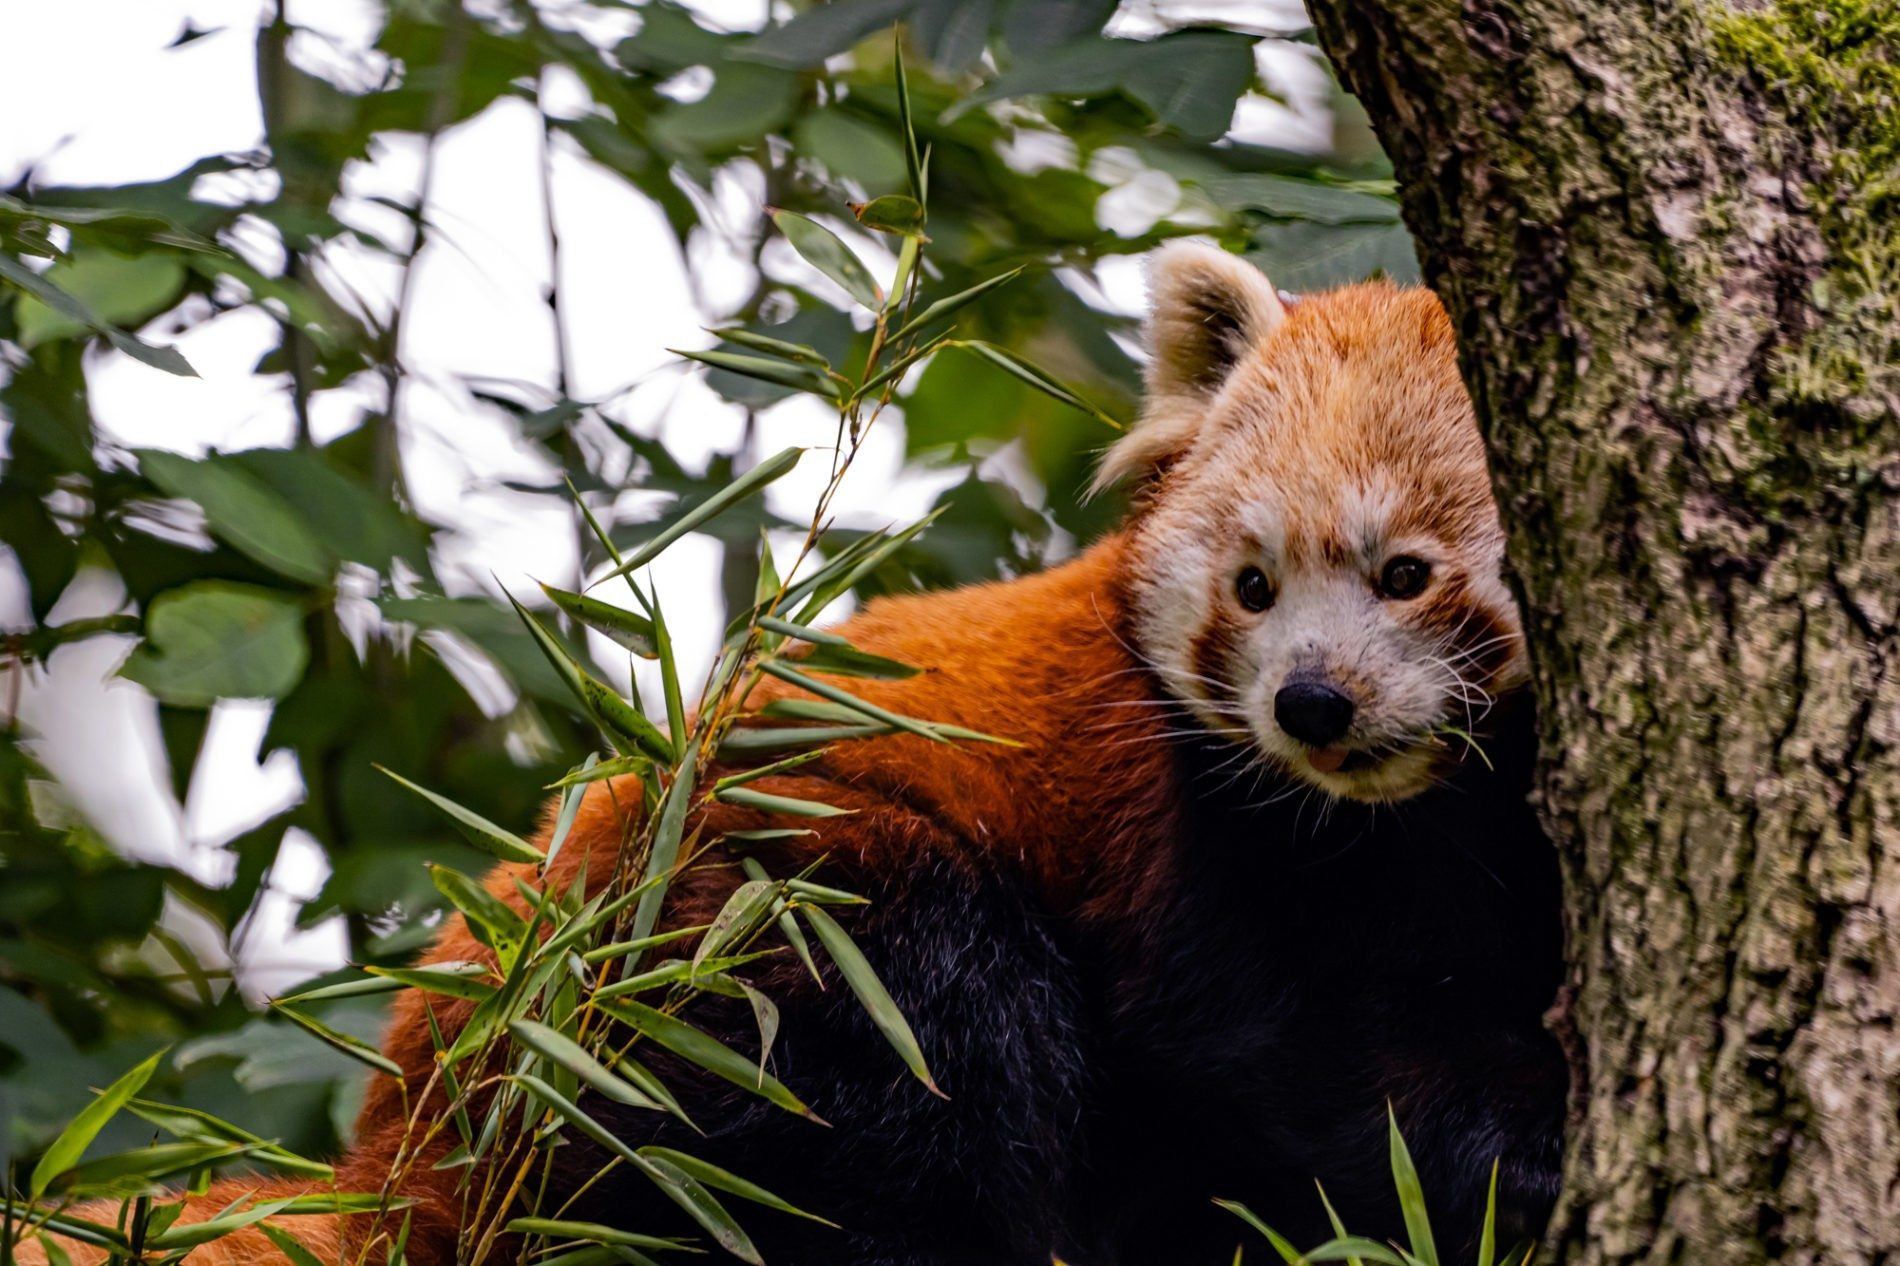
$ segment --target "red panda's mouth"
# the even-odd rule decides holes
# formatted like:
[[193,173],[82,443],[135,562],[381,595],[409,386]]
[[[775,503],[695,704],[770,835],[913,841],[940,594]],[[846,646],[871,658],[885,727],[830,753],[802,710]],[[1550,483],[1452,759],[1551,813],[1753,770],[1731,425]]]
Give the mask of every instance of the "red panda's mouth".
[[1367,768],[1378,762],[1371,753],[1337,746],[1308,748],[1306,755],[1309,765],[1315,770],[1322,773],[1347,773]]

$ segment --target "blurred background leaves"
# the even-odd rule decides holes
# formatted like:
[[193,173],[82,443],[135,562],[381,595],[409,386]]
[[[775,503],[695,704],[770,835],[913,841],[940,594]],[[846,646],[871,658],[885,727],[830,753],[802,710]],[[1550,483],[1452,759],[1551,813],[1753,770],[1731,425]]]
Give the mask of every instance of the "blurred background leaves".
[[[691,4],[387,1],[365,46],[345,47],[299,25],[281,3],[257,26],[254,67],[265,135],[255,150],[207,155],[166,179],[64,187],[28,171],[0,197],[0,539],[20,602],[0,642],[0,1165],[34,1152],[98,1084],[164,1042],[183,1042],[165,1098],[235,1118],[299,1151],[331,1149],[355,1108],[356,1066],[252,1010],[273,897],[303,926],[340,917],[351,962],[402,962],[423,942],[442,901],[422,862],[480,870],[483,860],[371,765],[400,769],[494,821],[526,832],[550,782],[590,748],[591,731],[501,595],[443,564],[455,529],[417,505],[406,320],[432,243],[460,246],[430,200],[438,144],[489,111],[530,108],[547,163],[582,161],[656,209],[694,279],[712,244],[743,259],[750,289],[676,314],[681,346],[699,325],[736,326],[814,348],[835,364],[862,363],[870,337],[837,285],[802,265],[764,231],[769,207],[807,214],[863,245],[849,207],[906,188],[889,31],[903,25],[919,141],[930,149],[931,292],[948,295],[1019,265],[1025,272],[960,313],[958,335],[1022,351],[1116,417],[1132,416],[1140,379],[1130,305],[1108,296],[1112,268],[1172,235],[1205,234],[1253,257],[1284,287],[1304,289],[1416,269],[1380,154],[1352,103],[1333,90],[1324,144],[1236,124],[1271,98],[1267,53],[1313,56],[1297,9],[1234,3],[1198,13],[1114,0],[860,0],[775,6],[748,24]],[[1018,574],[1068,552],[1112,523],[1117,506],[1081,498],[1102,425],[957,348],[907,374],[896,397],[906,469],[936,473],[938,521],[859,584],[859,596]],[[628,394],[576,392],[559,280],[544,293],[554,352],[550,382],[462,374],[458,397],[503,419],[545,477],[508,481],[572,535],[548,552],[593,575],[607,560],[565,501],[571,482],[623,548],[645,541],[783,443],[787,390],[714,368],[706,383],[743,414],[736,444],[689,451],[625,407]],[[177,802],[219,791],[206,737],[219,700],[268,700],[261,752],[291,757],[302,794],[188,861],[107,841],[91,804],[48,774],[18,703],[53,661],[99,638],[120,649],[118,674],[148,693],[163,781]],[[103,365],[130,356],[148,376],[196,372],[173,342],[238,310],[265,313],[277,334],[252,371],[289,404],[282,443],[204,454],[125,446],[98,426],[90,396]],[[752,597],[759,532],[792,528],[762,500],[715,521],[710,628]],[[291,839],[322,854],[321,883],[310,891],[273,881]],[[361,191],[363,164],[408,154],[406,192]],[[355,1001],[325,1011],[326,1024],[373,1039],[377,1009]],[[567,258],[553,214],[546,244],[557,280],[589,265]],[[183,23],[181,49],[208,33]]]

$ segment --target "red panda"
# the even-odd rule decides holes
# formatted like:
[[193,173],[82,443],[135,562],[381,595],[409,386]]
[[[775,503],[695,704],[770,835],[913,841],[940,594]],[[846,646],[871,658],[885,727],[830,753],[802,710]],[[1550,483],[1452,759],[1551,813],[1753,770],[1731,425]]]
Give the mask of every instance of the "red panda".
[[[1428,291],[1371,283],[1285,302],[1253,267],[1210,247],[1165,247],[1153,264],[1146,401],[1140,422],[1105,457],[1098,483],[1131,485],[1126,523],[1068,564],[1018,580],[874,602],[839,630],[860,648],[930,669],[906,681],[852,683],[857,694],[894,710],[1008,736],[1021,746],[937,745],[903,734],[845,744],[756,788],[854,810],[755,849],[776,875],[821,855],[837,882],[873,899],[849,927],[910,1020],[947,1100],[913,1082],[845,989],[820,990],[795,966],[755,980],[781,1008],[774,1072],[831,1124],[827,1129],[680,1070],[678,1089],[703,1138],[666,1117],[599,1104],[602,1120],[633,1144],[674,1143],[839,1223],[839,1229],[746,1208],[745,1225],[773,1266],[1046,1266],[1053,1253],[1078,1266],[1227,1260],[1245,1231],[1209,1201],[1233,1196],[1291,1233],[1323,1235],[1315,1176],[1357,1232],[1400,1233],[1382,1138],[1389,1102],[1418,1158],[1443,1241],[1473,1238],[1494,1158],[1507,1219],[1532,1231],[1554,1193],[1566,1068],[1539,1017],[1555,992],[1561,961],[1554,858],[1529,809],[1525,658],[1484,457],[1445,313]],[[587,795],[551,878],[606,877],[639,796]],[[379,1076],[338,1179],[348,1190],[379,1187],[404,1130],[401,1088]],[[412,1164],[410,1263],[443,1266],[457,1259],[455,1177]],[[663,1234],[693,1228],[640,1178],[626,1177],[575,1192],[567,1215]],[[384,1047],[421,1097],[434,1062],[422,994],[399,996]],[[674,927],[707,921],[742,877],[717,863],[684,871],[668,901]],[[745,1048],[752,1018],[717,997],[694,1003],[693,1021]],[[193,1261],[283,1261],[254,1229],[206,1246]],[[760,811],[715,802],[704,809],[704,838],[771,823]],[[330,1261],[353,1230],[303,1219],[285,1227]],[[489,956],[455,920],[427,956],[440,962]],[[605,1153],[575,1137],[557,1171],[577,1179],[598,1169]],[[487,888],[519,908],[521,868],[502,866]],[[469,1007],[433,998],[434,1020],[452,1035]],[[202,1218],[247,1187],[225,1183],[185,1215]]]

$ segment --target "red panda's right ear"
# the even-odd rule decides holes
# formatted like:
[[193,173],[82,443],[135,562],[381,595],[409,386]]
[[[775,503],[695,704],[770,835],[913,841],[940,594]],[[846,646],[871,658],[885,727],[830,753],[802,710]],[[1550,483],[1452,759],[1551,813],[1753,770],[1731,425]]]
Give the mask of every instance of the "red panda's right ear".
[[1154,255],[1149,272],[1150,312],[1146,334],[1151,358],[1146,373],[1144,406],[1137,424],[1105,454],[1090,488],[1095,493],[1129,476],[1149,483],[1189,447],[1205,413],[1205,406],[1238,364],[1286,317],[1285,308],[1267,277],[1249,263],[1211,245],[1184,240],[1164,246]]

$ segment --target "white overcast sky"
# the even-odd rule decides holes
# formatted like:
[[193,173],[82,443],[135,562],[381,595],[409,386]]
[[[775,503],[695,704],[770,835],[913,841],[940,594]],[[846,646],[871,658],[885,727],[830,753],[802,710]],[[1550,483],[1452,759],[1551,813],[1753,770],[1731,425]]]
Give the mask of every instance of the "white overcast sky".
[[[443,527],[437,569],[457,592],[530,587],[530,578],[571,579],[576,565],[567,516],[500,486],[503,480],[545,481],[552,472],[458,385],[468,375],[553,384],[554,342],[542,290],[550,278],[539,179],[539,125],[530,104],[504,100],[440,141],[428,214],[434,236],[420,261],[405,331],[407,472],[420,514]],[[0,0],[0,185],[33,168],[45,184],[108,184],[166,177],[206,154],[258,148],[263,130],[255,90],[254,37],[264,0]],[[682,261],[658,212],[623,185],[572,153],[556,152],[553,198],[565,262],[561,282],[574,394],[596,399],[625,388],[616,416],[692,462],[736,442],[741,417],[663,350],[707,342],[700,330],[752,289],[742,256],[709,236]],[[288,754],[258,763],[267,706],[236,701],[215,710],[206,759],[183,807],[174,802],[162,771],[153,702],[140,688],[113,676],[128,642],[101,637],[61,651],[27,689],[22,711],[44,759],[101,831],[132,855],[175,859],[208,880],[226,872],[222,841],[295,801],[302,787]],[[283,381],[249,372],[278,334],[264,314],[239,311],[199,325],[177,342],[201,377],[178,379],[106,352],[88,370],[98,421],[115,441],[194,453],[287,443],[292,423]],[[294,905],[323,881],[321,851],[294,835],[270,881],[275,895],[243,939],[242,982],[254,997],[342,960],[341,925],[293,930]],[[903,469],[900,420],[869,441],[837,504],[842,522],[875,525],[916,517],[959,474]],[[1244,101],[1235,133],[1285,144],[1325,144],[1325,77],[1306,50],[1263,44],[1262,69],[1286,102]],[[712,547],[689,537],[654,569],[678,640],[703,665],[716,639]],[[314,69],[374,40],[377,6],[349,0],[291,0],[292,23],[323,34],[292,47]],[[397,136],[351,172],[339,213],[368,220],[392,214],[367,200],[379,194],[409,201],[420,173],[420,143]],[[1190,17],[1277,28],[1299,20],[1299,5],[1278,0],[1126,5],[1116,27],[1131,34]],[[1164,176],[1137,173],[1103,202],[1104,229],[1131,234],[1173,209],[1174,189]],[[762,428],[768,446],[829,443],[832,419],[813,401],[775,408]],[[1139,263],[1120,259],[1105,267],[1091,301],[1126,312],[1141,306]],[[123,596],[109,576],[87,575],[63,598],[56,619],[116,609]],[[702,0],[689,6],[727,28],[756,28],[770,0]],[[314,422],[320,441],[354,426],[363,400],[344,390],[324,396]],[[11,556],[0,550],[0,628],[25,623],[24,590]],[[354,286],[387,298],[396,282],[388,267],[357,256],[334,261]],[[822,471],[772,488],[775,508],[802,519]],[[718,203],[740,225],[756,211],[757,194],[740,177],[719,182]],[[187,22],[214,33],[167,51]],[[768,270],[802,267],[789,253],[768,256]],[[990,460],[1025,479],[1007,451]],[[176,910],[174,920],[189,936],[191,915]]]

